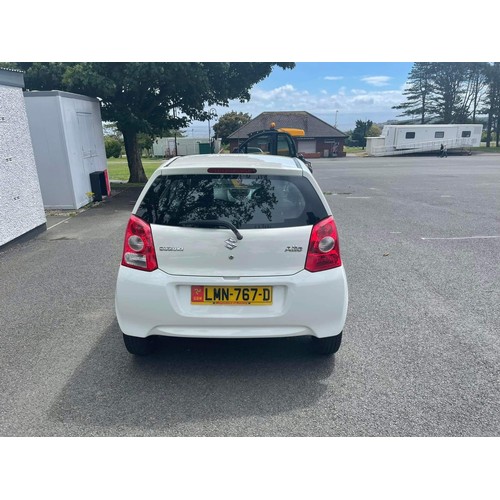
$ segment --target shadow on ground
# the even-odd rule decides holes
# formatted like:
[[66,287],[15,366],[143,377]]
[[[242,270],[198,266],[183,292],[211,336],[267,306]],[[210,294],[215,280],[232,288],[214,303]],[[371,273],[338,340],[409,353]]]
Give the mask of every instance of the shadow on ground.
[[203,428],[203,422],[250,416],[263,417],[315,405],[326,389],[325,379],[333,375],[334,359],[312,353],[309,338],[237,340],[215,340],[162,338],[157,353],[145,358],[132,357],[125,349],[116,320],[107,330],[98,343],[71,378],[52,408],[52,417],[67,425],[117,427],[117,434],[123,433],[123,428],[135,427],[133,434],[168,434],[168,427],[176,424],[198,422]]

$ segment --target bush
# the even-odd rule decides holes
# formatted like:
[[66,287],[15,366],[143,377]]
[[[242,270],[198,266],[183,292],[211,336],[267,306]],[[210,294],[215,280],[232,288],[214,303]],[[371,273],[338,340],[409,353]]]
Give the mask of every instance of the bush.
[[122,146],[121,142],[117,139],[110,137],[105,137],[105,141],[106,158],[114,157],[115,158],[119,158],[121,155]]

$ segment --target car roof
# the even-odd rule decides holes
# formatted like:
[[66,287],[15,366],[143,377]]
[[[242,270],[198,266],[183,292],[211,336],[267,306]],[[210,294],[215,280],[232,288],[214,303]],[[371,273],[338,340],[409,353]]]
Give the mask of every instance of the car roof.
[[274,155],[256,154],[209,154],[205,155],[192,155],[180,157],[175,157],[158,168],[166,172],[175,169],[185,169],[200,170],[210,168],[253,168],[271,170],[286,170],[303,171],[302,163],[294,158]]

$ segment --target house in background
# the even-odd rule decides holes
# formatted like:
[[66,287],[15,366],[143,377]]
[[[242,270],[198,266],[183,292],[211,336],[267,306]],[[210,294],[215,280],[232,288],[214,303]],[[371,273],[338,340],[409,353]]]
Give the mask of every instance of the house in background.
[[0,247],[22,237],[35,235],[46,229],[46,219],[39,182],[23,93],[24,81],[24,74],[19,71],[0,69]]
[[288,111],[284,112],[264,112],[259,115],[233,133],[229,136],[230,146],[230,152],[236,148],[254,132],[270,129],[271,123],[275,123],[277,129],[282,128],[295,128],[304,130],[305,136],[294,137],[298,153],[302,153],[307,158],[313,158],[345,156],[344,147],[345,140],[348,136],[331,125],[309,113],[305,111]]

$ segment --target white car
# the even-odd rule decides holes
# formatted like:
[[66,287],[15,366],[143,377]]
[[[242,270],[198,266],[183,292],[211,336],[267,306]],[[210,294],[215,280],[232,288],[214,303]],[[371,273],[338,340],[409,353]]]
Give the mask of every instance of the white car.
[[319,186],[303,162],[295,158],[266,155],[221,155],[178,156],[162,164],[153,174],[136,202],[126,229],[122,260],[118,275],[115,302],[117,319],[128,351],[136,356],[153,352],[157,336],[200,338],[258,338],[310,336],[317,353],[332,354],[339,350],[348,307],[348,286],[340,254],[338,233],[330,208]]

